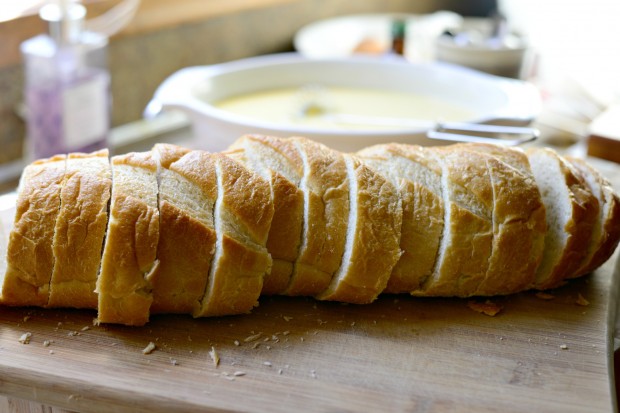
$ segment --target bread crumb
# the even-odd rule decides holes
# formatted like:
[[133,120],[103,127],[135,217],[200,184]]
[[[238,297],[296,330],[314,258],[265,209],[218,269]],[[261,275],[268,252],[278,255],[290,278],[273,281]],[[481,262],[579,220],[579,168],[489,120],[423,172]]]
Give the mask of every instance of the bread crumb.
[[590,304],[588,300],[586,300],[579,292],[578,297],[575,302],[577,305],[582,306],[587,306]]
[[49,350],[49,354],[52,355],[54,354],[54,350]]
[[178,365],[178,361],[175,359],[170,359],[170,363],[174,366],[177,366]]
[[239,346],[240,344],[241,343],[237,340],[234,340],[234,344],[235,346]]
[[232,374],[237,377],[245,376],[246,374],[245,372],[241,371],[237,371]]
[[283,316],[283,319],[287,322],[288,322],[293,319],[293,317],[287,316]]
[[21,344],[29,344],[33,333],[27,332],[23,334],[22,334],[18,340]]
[[470,300],[467,305],[471,309],[482,314],[490,316],[494,316],[498,314],[502,309],[502,307],[495,303],[487,299],[484,303]]
[[82,332],[90,330],[90,327],[88,326],[83,326],[81,330]]
[[23,322],[27,322],[31,317],[30,315],[27,315],[23,317]]
[[220,359],[219,355],[216,350],[215,347],[212,346],[210,352],[209,350],[209,355],[213,363],[216,368],[218,367],[220,363]]
[[254,341],[258,339],[262,336],[262,332],[258,332],[260,333],[253,334],[249,336],[244,339],[244,342],[250,342]]
[[71,331],[67,334],[69,337],[78,336],[80,335],[80,333],[74,330],[72,331]]
[[49,347],[51,345],[51,341],[49,340],[44,340],[42,344],[45,347]]
[[569,349],[567,348],[569,347],[565,344],[561,344],[563,345],[560,345],[560,349],[565,350]]
[[278,369],[278,374],[281,375],[282,375],[283,371],[282,369]]
[[142,351],[143,354],[146,355],[151,354],[156,348],[156,347],[155,343],[151,342],[149,342],[149,343]]
[[288,330],[285,331],[284,332],[283,330],[282,335],[286,336],[290,334],[290,331]]
[[99,326],[101,323],[99,319],[97,318],[93,318],[92,323],[93,326]]
[[264,364],[263,365],[270,367],[272,366],[272,363],[270,361],[266,361],[262,363]]
[[551,300],[555,299],[555,296],[551,294],[544,292],[540,291],[535,294],[535,296],[538,298],[544,300]]

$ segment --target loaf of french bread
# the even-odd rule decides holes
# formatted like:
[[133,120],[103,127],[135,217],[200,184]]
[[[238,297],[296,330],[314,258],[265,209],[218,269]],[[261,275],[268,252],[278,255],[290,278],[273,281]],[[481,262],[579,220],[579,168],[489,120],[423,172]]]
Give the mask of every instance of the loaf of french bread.
[[370,303],[382,293],[451,297],[506,295],[530,289],[544,290],[561,286],[570,279],[590,273],[608,260],[620,241],[620,199],[606,180],[584,160],[563,157],[549,149],[520,149],[488,144],[458,144],[436,148],[394,143],[369,147],[353,154],[344,154],[307,139],[250,135],[241,137],[224,153],[210,153],[161,143],[148,152],[119,155],[108,160],[107,152],[62,155],[34,162],[25,169],[19,184],[15,220],[9,236],[5,269],[1,269],[1,303],[12,306],[97,308],[99,322],[138,325],[147,323],[151,313],[182,313],[197,317],[239,314],[251,311],[261,295],[299,295],[349,303]]

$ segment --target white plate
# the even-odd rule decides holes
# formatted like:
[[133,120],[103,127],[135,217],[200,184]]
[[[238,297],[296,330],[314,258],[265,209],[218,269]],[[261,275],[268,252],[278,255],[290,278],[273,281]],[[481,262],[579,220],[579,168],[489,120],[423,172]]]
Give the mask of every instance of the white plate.
[[432,60],[434,55],[434,40],[447,28],[452,28],[460,26],[463,19],[457,14],[447,11],[441,11],[431,14],[420,15],[412,14],[369,14],[353,15],[322,20],[309,24],[298,31],[294,38],[294,45],[297,51],[303,55],[312,58],[331,58],[346,57],[352,55],[355,49],[363,40],[371,39],[387,48],[391,39],[391,23],[397,19],[404,20],[407,26],[404,53],[406,58],[411,61],[425,61]]

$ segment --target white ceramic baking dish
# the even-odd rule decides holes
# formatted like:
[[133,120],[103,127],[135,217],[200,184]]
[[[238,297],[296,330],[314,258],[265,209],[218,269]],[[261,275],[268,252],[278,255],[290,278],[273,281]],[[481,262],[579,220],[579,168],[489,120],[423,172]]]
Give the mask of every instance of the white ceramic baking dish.
[[[301,125],[272,123],[248,118],[215,107],[213,103],[229,97],[278,88],[299,87],[309,84],[350,87],[375,88],[414,93],[440,99],[452,104],[466,106],[474,115],[466,122],[483,123],[499,120],[510,124],[528,125],[540,111],[540,95],[534,86],[522,81],[492,76],[469,69],[441,63],[413,64],[401,59],[351,58],[335,59],[312,59],[289,53],[262,56],[209,66],[188,67],[173,74],[160,85],[145,112],[145,116],[153,116],[163,110],[178,109],[188,114],[193,127],[196,147],[212,151],[223,150],[238,137],[250,133],[268,134],[281,137],[300,136],[311,138],[343,151],[353,151],[372,144],[391,142],[400,142],[431,145],[440,143],[425,136],[429,127],[408,125],[388,130],[344,130],[333,127],[312,127]],[[442,119],[439,112],[436,119]]]

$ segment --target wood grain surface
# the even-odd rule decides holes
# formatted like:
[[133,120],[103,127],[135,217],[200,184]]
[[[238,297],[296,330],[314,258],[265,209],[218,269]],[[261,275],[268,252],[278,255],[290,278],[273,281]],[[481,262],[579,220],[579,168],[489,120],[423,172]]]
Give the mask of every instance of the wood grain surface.
[[[426,299],[403,296],[383,296],[374,304],[362,306],[320,302],[307,298],[264,297],[251,315],[192,320],[190,316],[154,316],[146,327],[92,326],[95,311],[54,310],[0,307],[0,394],[35,401],[73,411],[98,412],[146,411],[151,412],[239,411],[278,412],[305,411],[339,412],[394,411],[421,412],[467,411],[488,412],[609,412],[615,409],[611,371],[612,342],[610,320],[614,320],[618,271],[614,271],[615,255],[607,264],[592,275],[554,291],[545,300],[532,291],[491,300],[503,309],[493,318],[472,310],[467,299]],[[142,354],[151,341],[156,347],[150,354]],[[31,333],[29,344],[19,342],[25,333]],[[11,211],[0,214],[7,222]]]

